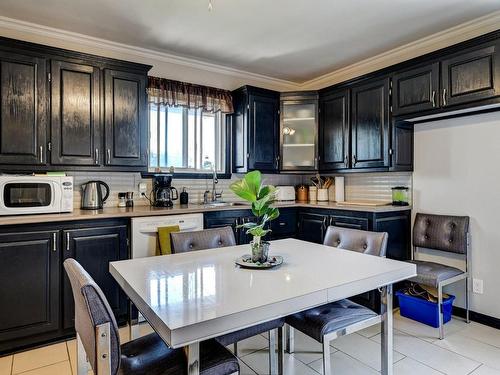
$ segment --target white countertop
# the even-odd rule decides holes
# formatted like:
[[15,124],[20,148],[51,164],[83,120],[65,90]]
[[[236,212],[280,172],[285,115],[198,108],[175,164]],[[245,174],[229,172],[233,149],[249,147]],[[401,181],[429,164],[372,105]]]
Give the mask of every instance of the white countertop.
[[[190,204],[185,206],[175,205],[171,208],[160,208],[148,206],[137,206],[129,208],[107,207],[101,210],[86,210],[76,209],[70,213],[8,216],[0,216],[0,226],[4,225],[46,223],[55,222],[97,219],[122,218],[164,215],[169,215],[189,213],[199,213],[215,211],[220,211],[250,209],[250,205],[240,204],[232,206],[210,207],[200,204]],[[366,212],[384,212],[403,211],[410,210],[411,206],[394,206],[390,205],[373,207],[374,206],[350,206],[340,205],[334,202],[279,202],[274,205],[280,208],[293,207],[333,209]]]
[[163,339],[172,347],[178,347],[300,311],[305,309],[348,297],[409,278],[416,274],[415,264],[372,256],[293,239],[272,241],[270,255],[276,254],[284,256],[284,264],[272,270],[250,270],[237,267],[234,262],[236,258],[250,251],[249,245],[243,245],[164,256],[124,260],[110,263],[110,272],[148,321],[152,324]]

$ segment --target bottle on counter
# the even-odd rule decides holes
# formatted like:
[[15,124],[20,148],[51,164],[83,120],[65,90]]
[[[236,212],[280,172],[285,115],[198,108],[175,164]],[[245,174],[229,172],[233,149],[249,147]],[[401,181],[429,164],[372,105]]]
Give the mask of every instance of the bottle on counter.
[[131,192],[127,192],[126,195],[126,207],[132,207],[134,206],[133,195],[135,193]]
[[188,203],[188,194],[186,190],[186,187],[183,187],[183,189],[181,193],[180,194],[180,204],[183,205],[187,205]]

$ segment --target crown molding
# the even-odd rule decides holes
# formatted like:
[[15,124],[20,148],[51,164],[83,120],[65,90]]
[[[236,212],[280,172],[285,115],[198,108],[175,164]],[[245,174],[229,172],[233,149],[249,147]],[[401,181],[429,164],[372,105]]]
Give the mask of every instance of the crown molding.
[[301,85],[295,82],[276,78],[260,74],[237,69],[196,59],[139,47],[111,41],[82,34],[51,27],[1,16],[0,17],[0,29],[6,29],[18,32],[27,33],[37,36],[42,36],[62,41],[74,43],[94,48],[104,49],[142,58],[155,60],[196,69],[232,76],[238,78],[264,82],[268,84],[272,84],[285,90],[295,90],[300,89]]
[[38,35],[53,39],[126,54],[144,59],[150,59],[209,72],[217,73],[249,80],[260,82],[267,86],[272,85],[276,87],[281,91],[308,90],[316,90],[376,71],[383,68],[459,43],[499,29],[500,21],[500,10],[490,14],[447,29],[358,62],[304,82],[296,82],[250,72],[191,58],[111,41],[82,34],[1,16],[0,17],[0,29],[31,34],[36,41]]
[[410,59],[438,50],[499,29],[500,27],[500,10],[486,16],[475,19],[398,47],[380,54],[307,81],[301,84],[301,89],[318,89],[346,81]]

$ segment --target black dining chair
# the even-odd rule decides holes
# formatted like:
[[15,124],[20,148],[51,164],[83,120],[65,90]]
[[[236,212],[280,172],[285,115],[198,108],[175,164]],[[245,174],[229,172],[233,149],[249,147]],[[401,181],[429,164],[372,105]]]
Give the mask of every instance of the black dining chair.
[[[64,267],[71,284],[75,305],[75,326],[77,337],[77,375],[87,375],[88,367],[87,360],[95,375],[131,375],[135,374],[162,375],[177,375],[188,374],[187,359],[183,349],[170,349],[156,333],[152,333],[121,345],[117,323],[113,313],[102,291],[90,276],[76,260],[70,258],[64,261]],[[239,364],[237,358],[221,344],[212,339],[200,343],[200,374],[207,375],[222,375],[239,374]]]
[[[442,303],[443,297],[443,287],[450,284],[465,280],[465,296],[466,322],[469,323],[469,283],[470,249],[469,216],[454,216],[427,214],[417,213],[413,228],[413,254],[411,262],[417,265],[417,276],[409,280],[420,284],[437,288],[438,294],[439,318],[439,338],[444,339],[444,331]],[[465,271],[457,268],[438,263],[415,259],[418,255],[417,249],[429,249],[446,253],[453,253],[464,259],[465,263]]]
[[[235,355],[237,355],[237,343],[243,340],[262,333],[268,332],[269,342],[269,373],[282,375],[284,363],[283,344],[283,333],[284,319],[276,319],[266,322],[257,324],[216,338],[219,343],[225,346],[233,344],[233,350]],[[178,253],[200,250],[220,248],[230,246],[235,246],[236,242],[233,230],[230,226],[226,227],[207,229],[201,231],[179,232],[175,232],[171,233],[171,237],[172,253]],[[278,355],[276,359],[276,340],[278,343]]]
[[[353,333],[381,322],[381,316],[370,309],[345,299],[290,315],[284,319],[287,326],[287,352],[294,353],[294,328],[298,330],[323,344],[323,375],[331,375],[330,356],[330,342],[339,337]],[[329,246],[358,252],[371,255],[384,257],[386,253],[388,234],[384,232],[380,233],[330,226],[327,230],[323,244]]]

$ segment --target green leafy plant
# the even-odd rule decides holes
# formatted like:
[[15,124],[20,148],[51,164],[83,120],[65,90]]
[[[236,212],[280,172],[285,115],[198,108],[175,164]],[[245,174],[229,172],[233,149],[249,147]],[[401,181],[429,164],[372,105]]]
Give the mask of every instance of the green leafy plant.
[[237,226],[248,230],[245,232],[252,235],[255,244],[260,245],[261,238],[271,231],[268,227],[269,222],[279,217],[279,210],[271,205],[276,201],[277,188],[271,185],[262,185],[262,179],[260,171],[253,171],[247,173],[243,178],[234,182],[230,185],[230,189],[239,197],[251,203],[252,212],[257,218],[257,222],[250,222]]

